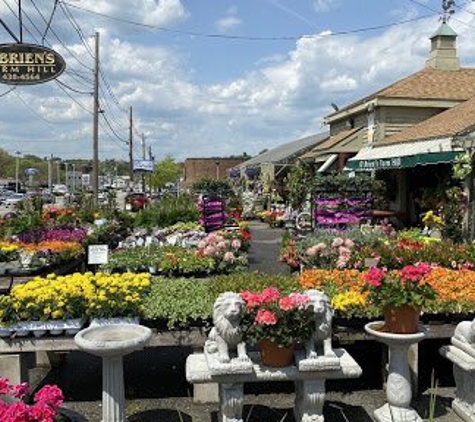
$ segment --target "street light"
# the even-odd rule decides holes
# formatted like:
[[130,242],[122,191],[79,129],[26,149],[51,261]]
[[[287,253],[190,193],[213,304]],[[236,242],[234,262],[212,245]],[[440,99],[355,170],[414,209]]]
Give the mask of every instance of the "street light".
[[22,154],[22,153],[18,151],[14,153],[17,155],[16,159],[16,163],[15,182],[15,192],[18,193],[19,189],[19,171],[20,161],[20,157]]

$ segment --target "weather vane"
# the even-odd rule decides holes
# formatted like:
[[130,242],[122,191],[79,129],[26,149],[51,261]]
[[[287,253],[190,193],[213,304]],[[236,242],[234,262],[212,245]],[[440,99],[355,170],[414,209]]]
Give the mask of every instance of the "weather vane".
[[450,19],[451,15],[455,13],[456,0],[442,0],[442,7],[441,20],[445,23]]

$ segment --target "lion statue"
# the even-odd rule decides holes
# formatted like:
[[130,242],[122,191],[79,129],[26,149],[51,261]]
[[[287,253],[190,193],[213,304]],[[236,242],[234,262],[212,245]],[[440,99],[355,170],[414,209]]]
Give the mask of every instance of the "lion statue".
[[470,344],[473,347],[475,347],[475,319],[472,321],[463,321],[459,323],[456,327],[454,334],[454,338],[462,342]]
[[240,361],[249,361],[247,354],[246,347],[240,325],[243,310],[245,303],[241,297],[237,294],[232,292],[227,292],[221,294],[214,303],[213,320],[214,326],[209,334],[205,347],[206,351],[211,354],[217,354],[218,361],[222,363],[231,363],[231,352],[237,352],[237,356]]
[[306,355],[308,359],[314,359],[318,357],[318,352],[320,349],[325,357],[336,357],[332,347],[332,320],[334,312],[329,300],[327,296],[323,292],[311,289],[306,292],[309,298],[309,304],[313,309],[315,317],[315,331],[311,339],[305,344]]

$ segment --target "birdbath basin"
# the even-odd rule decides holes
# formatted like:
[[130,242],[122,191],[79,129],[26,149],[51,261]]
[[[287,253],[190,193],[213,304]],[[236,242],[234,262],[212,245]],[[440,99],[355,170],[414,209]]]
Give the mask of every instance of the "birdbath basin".
[[133,324],[115,324],[111,325],[90,327],[79,332],[75,337],[75,342],[80,349],[93,355],[101,357],[103,362],[103,415],[102,422],[126,422],[125,411],[125,401],[123,367],[123,356],[143,348],[149,342],[151,335],[151,330],[144,326]]
[[427,332],[425,328],[420,325],[419,332],[412,334],[398,334],[380,331],[384,324],[383,322],[372,322],[365,326],[366,332],[380,342],[388,346],[389,350],[389,371],[386,390],[387,402],[384,406],[376,410],[374,415],[377,422],[422,422],[421,418],[411,406],[412,394],[411,378],[408,360],[408,350],[410,346],[416,344],[421,341],[427,336]]
[[144,326],[133,324],[115,324],[111,325],[90,327],[79,332],[75,337],[75,341],[80,349],[91,354],[102,357],[123,356],[143,348],[149,340],[151,336],[151,330]]

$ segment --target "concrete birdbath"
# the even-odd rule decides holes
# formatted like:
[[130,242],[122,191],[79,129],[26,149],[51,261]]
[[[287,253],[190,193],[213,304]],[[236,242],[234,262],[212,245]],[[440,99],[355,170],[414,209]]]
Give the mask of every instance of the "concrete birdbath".
[[389,348],[389,371],[386,390],[387,402],[384,406],[376,410],[374,414],[375,418],[378,422],[422,422],[421,418],[414,409],[410,406],[412,398],[411,375],[408,360],[408,350],[410,346],[416,344],[421,341],[426,337],[426,331],[422,326],[417,334],[397,334],[385,332],[380,330],[384,324],[383,322],[372,322],[365,326],[366,332],[372,336],[379,342],[386,344]]
[[90,327],[79,332],[75,337],[75,342],[80,349],[93,355],[101,357],[103,362],[103,417],[102,422],[126,422],[125,411],[125,401],[123,367],[123,356],[143,348],[149,342],[151,335],[151,330],[144,326],[132,324],[118,324],[116,325],[100,326]]

